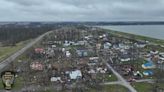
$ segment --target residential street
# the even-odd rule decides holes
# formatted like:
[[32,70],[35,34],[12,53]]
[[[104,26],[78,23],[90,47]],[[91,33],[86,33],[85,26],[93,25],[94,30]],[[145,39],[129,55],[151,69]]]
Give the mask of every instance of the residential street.
[[[107,63],[104,59],[102,59],[103,61],[112,72],[117,76],[118,80],[122,81],[120,83],[120,84],[126,87],[132,92],[137,92],[124,78],[116,71],[114,70],[112,66]],[[110,60],[112,60],[111,57]]]

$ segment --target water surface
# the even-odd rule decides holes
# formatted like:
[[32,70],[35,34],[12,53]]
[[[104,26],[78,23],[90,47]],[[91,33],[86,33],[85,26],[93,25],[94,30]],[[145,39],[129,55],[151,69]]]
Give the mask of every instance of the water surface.
[[111,26],[97,26],[99,27],[107,29],[112,29],[117,31],[129,33],[134,34],[145,36],[159,39],[163,39],[164,41],[164,25],[132,25],[118,26],[113,26],[109,25]]

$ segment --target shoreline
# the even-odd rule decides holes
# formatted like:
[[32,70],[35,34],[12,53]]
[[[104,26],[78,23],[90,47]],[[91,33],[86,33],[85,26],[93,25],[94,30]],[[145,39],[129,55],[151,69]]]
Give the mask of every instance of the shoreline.
[[103,30],[108,32],[114,35],[119,36],[130,39],[144,41],[148,41],[154,44],[155,45],[160,45],[164,46],[164,40],[163,39],[159,39],[146,36],[139,35],[130,33],[123,32],[117,31],[119,30],[114,30],[101,27],[97,26],[95,26],[96,28],[103,29]]

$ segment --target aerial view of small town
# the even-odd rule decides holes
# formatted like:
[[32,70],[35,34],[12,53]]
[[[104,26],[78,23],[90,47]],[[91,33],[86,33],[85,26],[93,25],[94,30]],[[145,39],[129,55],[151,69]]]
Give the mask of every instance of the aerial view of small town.
[[[20,42],[8,47],[4,47],[3,44],[9,44],[6,42],[1,43],[0,52],[8,48],[8,55],[3,57],[4,53],[2,54],[0,53],[1,56],[0,61],[1,59],[0,67],[1,73],[0,92],[6,92],[7,89],[10,92],[164,92],[164,84],[163,80],[164,76],[163,72],[164,68],[164,41],[162,40],[136,35],[129,34],[101,28],[96,26],[89,26],[77,24],[67,25],[63,24],[58,24],[54,29],[46,32],[36,37]],[[18,24],[13,26],[24,26],[21,22],[21,24],[15,23]],[[0,27],[5,30],[5,27]]]
[[0,0],[0,92],[164,92],[164,0]]

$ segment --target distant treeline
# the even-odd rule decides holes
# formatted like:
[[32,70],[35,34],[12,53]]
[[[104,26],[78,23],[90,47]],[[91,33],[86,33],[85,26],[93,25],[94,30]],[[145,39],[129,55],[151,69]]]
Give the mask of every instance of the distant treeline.
[[33,38],[34,38],[42,34],[55,28],[55,26],[54,25],[50,25],[46,24],[48,25],[43,24],[45,25],[36,24],[30,25],[32,24],[28,25],[30,24],[26,25],[22,25],[10,24],[11,25],[1,26],[0,29],[0,39],[1,45],[7,46],[8,45],[14,45],[19,42]]
[[123,22],[125,21],[119,21],[121,22],[118,21],[116,22],[84,22],[80,23],[83,24],[93,26],[99,26],[103,25],[101,26],[106,25],[164,25],[164,21],[127,21]]

